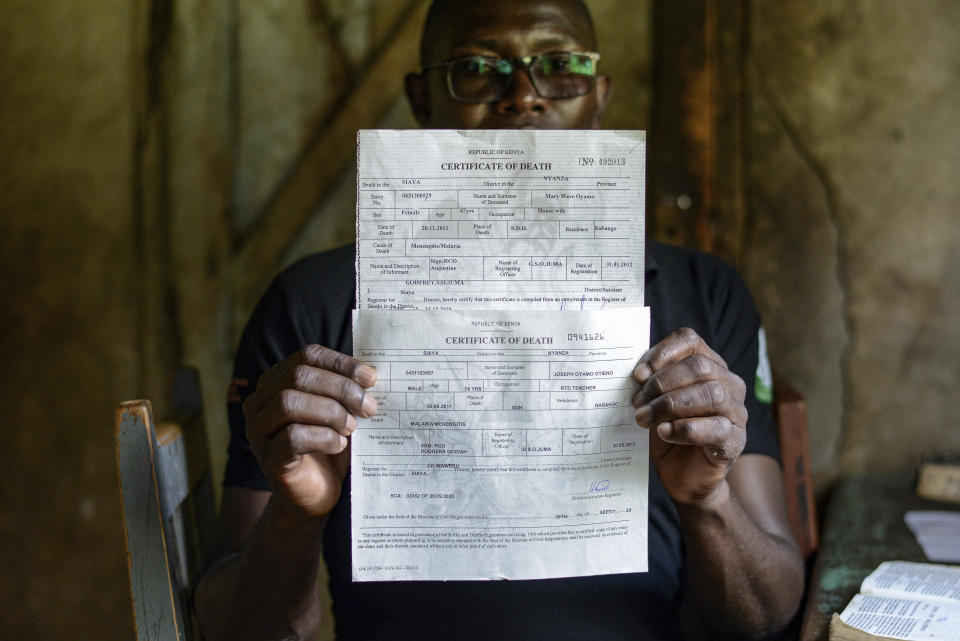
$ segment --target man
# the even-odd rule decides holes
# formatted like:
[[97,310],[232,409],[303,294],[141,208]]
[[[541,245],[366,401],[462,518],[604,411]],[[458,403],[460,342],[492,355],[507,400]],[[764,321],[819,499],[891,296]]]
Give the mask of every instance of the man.
[[[377,402],[364,390],[375,384],[375,371],[351,357],[350,310],[355,306],[351,246],[305,259],[277,278],[257,308],[243,336],[236,363],[237,396],[230,408],[233,435],[222,503],[223,555],[197,587],[196,604],[208,639],[309,639],[319,626],[318,563],[323,553],[330,569],[338,635],[342,639],[596,639],[765,638],[781,631],[796,612],[802,589],[802,563],[785,518],[779,465],[768,410],[755,397],[752,383],[757,369],[759,319],[744,287],[730,269],[709,256],[649,243],[646,292],[653,316],[652,347],[637,365],[636,421],[650,439],[650,573],[533,581],[352,583],[350,576],[348,442],[358,416],[374,415]],[[423,36],[421,73],[408,75],[405,83],[413,112],[422,126],[461,128],[598,128],[610,94],[610,79],[583,71],[590,78],[583,90],[557,89],[548,80],[544,54],[593,52],[595,45],[590,16],[579,0],[438,0],[431,8]],[[480,91],[456,74],[484,65],[497,70],[496,82]]]

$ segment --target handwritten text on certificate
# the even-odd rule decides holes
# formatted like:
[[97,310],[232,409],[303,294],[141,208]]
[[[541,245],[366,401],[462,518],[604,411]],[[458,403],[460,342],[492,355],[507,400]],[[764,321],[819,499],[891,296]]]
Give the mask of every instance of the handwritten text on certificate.
[[645,134],[641,131],[434,130],[430,131],[362,130],[358,133],[357,257],[357,309],[587,309],[643,305]]
[[519,310],[404,311],[360,310],[354,311],[354,353],[377,368],[379,378],[373,391],[381,407],[376,416],[360,420],[351,442],[353,580],[424,580],[527,579],[647,571],[648,434],[634,423],[631,400],[637,388],[631,372],[649,342],[649,308],[622,307],[572,313]]

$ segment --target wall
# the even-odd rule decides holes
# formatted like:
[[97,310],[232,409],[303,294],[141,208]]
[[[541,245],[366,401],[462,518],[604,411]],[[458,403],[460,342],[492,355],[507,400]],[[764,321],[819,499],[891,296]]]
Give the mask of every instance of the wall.
[[921,451],[937,448],[960,449],[960,432],[954,423],[960,409],[960,229],[956,218],[960,189],[956,176],[960,157],[960,57],[955,46],[960,38],[960,4],[947,0],[917,2],[831,1],[798,2],[751,2],[752,43],[747,69],[752,89],[751,230],[743,267],[765,317],[774,365],[808,396],[815,472],[821,486],[840,472],[910,470]]
[[70,631],[84,630],[84,638],[130,638],[117,632],[131,627],[131,619],[117,497],[111,425],[114,400],[133,392],[138,377],[137,314],[130,301],[136,295],[134,222],[130,215],[133,143],[129,35],[134,16],[127,2],[36,4],[23,0],[0,5],[0,147],[3,151],[0,166],[0,350],[3,427],[0,431],[0,542],[0,604],[0,638],[67,638]]

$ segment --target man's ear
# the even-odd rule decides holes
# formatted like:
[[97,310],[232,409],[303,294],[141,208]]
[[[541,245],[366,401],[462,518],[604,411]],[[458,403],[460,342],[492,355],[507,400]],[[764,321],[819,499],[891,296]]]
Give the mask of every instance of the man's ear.
[[426,127],[429,121],[431,113],[430,106],[429,86],[425,75],[417,73],[407,73],[404,79],[405,89],[408,101],[413,115],[421,127]]
[[610,77],[605,75],[597,75],[595,83],[595,87],[597,103],[597,108],[594,119],[593,126],[596,129],[601,128],[603,117],[613,92],[612,81]]

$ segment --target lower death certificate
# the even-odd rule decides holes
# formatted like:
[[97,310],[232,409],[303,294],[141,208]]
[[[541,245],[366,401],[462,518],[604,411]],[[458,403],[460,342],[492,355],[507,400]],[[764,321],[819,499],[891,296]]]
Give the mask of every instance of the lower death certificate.
[[361,420],[351,440],[353,577],[355,581],[529,579],[647,571],[648,434],[634,423],[631,401],[636,389],[631,372],[649,342],[649,308],[625,308],[546,314],[541,311],[354,311],[354,354],[378,369],[378,379],[373,391],[380,405],[376,416]]

